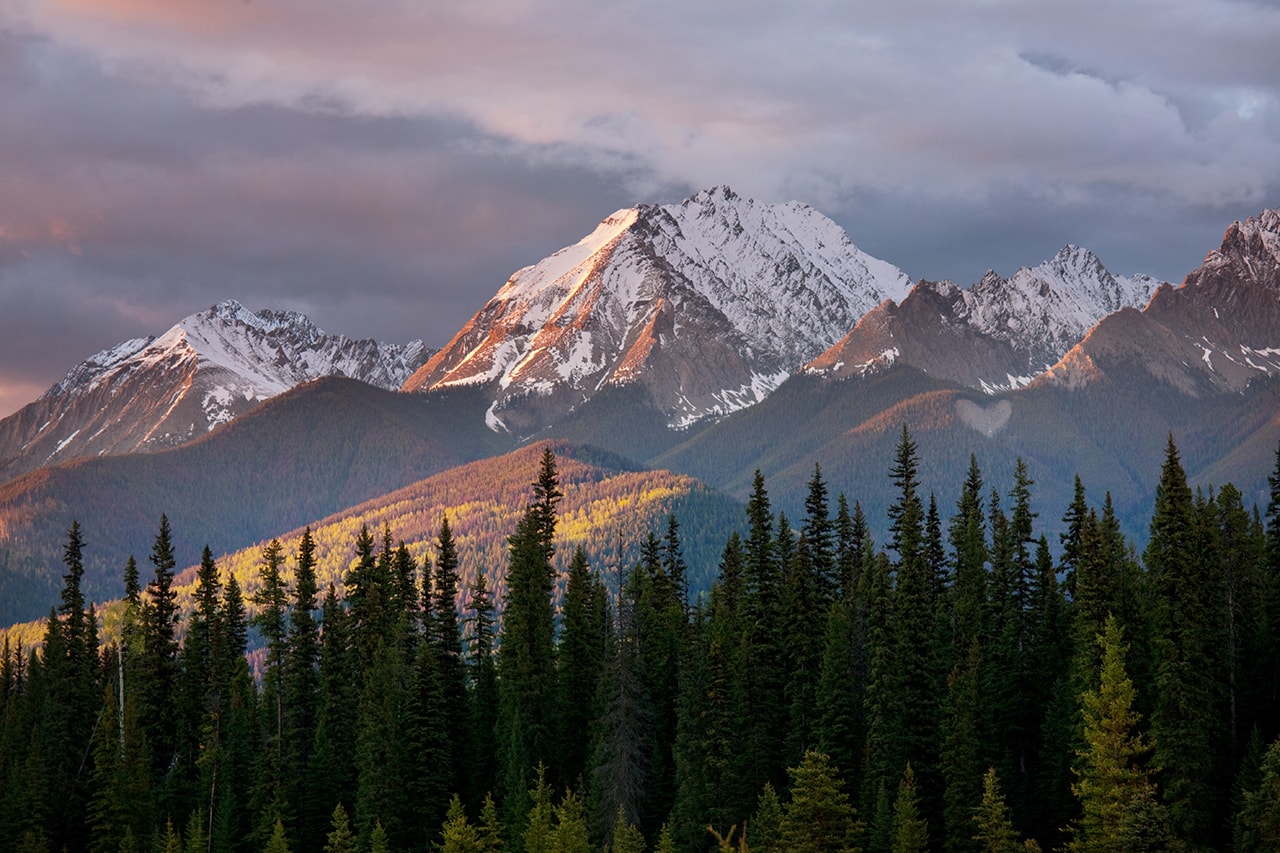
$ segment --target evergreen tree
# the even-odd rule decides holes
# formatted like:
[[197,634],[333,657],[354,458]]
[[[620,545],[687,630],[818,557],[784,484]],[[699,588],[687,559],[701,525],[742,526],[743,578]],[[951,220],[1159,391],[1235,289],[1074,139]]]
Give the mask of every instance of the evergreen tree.
[[149,745],[156,774],[164,775],[177,760],[177,717],[175,704],[177,681],[177,658],[178,644],[176,634],[178,612],[173,584],[176,562],[169,523],[163,514],[150,558],[156,572],[146,588],[147,597],[141,611],[142,647],[139,692],[140,703],[139,708],[149,735]]
[[[466,780],[466,762],[464,734],[466,727],[466,671],[457,615],[459,584],[459,562],[456,547],[447,518],[443,518],[437,540],[434,592],[431,609],[433,645],[437,657],[442,704],[440,724],[448,754],[445,760],[446,791],[460,791]],[[424,587],[422,599],[428,598]]]
[[348,614],[338,601],[334,585],[330,583],[323,603],[321,646],[318,675],[320,688],[314,744],[308,766],[309,815],[314,820],[319,812],[335,816],[334,806],[342,806],[344,821],[349,819],[349,807],[355,804],[356,771],[350,747],[352,735],[356,730],[356,713],[358,702],[355,688],[358,676]]
[[441,853],[479,853],[482,849],[477,830],[469,821],[459,797],[455,794],[451,800],[441,832],[441,841],[435,845],[435,849]]
[[62,560],[67,567],[58,610],[48,619],[43,661],[43,688],[35,694],[40,697],[36,723],[42,742],[43,760],[49,774],[50,809],[60,814],[62,819],[48,827],[50,845],[84,848],[88,841],[83,832],[88,792],[82,770],[90,753],[95,721],[100,705],[101,686],[98,676],[96,619],[91,608],[86,607],[81,586],[84,573],[83,558],[83,541],[78,523],[72,522]]
[[1079,755],[1074,790],[1081,803],[1081,819],[1074,829],[1069,849],[1076,851],[1153,850],[1164,849],[1169,836],[1162,826],[1161,807],[1144,761],[1151,748],[1137,729],[1138,715],[1132,710],[1134,691],[1124,667],[1126,650],[1116,621],[1110,618],[1098,641],[1104,651],[1099,688],[1084,695],[1085,747]]
[[671,513],[668,517],[667,530],[663,545],[663,567],[675,588],[679,603],[687,611],[689,604],[689,585],[687,573],[688,569],[684,560],[679,532],[679,525],[675,514]]
[[977,831],[973,838],[980,853],[1019,853],[1025,847],[1018,842],[1016,833],[1011,822],[1007,805],[1000,791],[998,777],[995,768],[991,766],[984,775],[981,783],[982,793],[980,805],[973,811],[973,822],[976,826]]
[[1259,769],[1257,782],[1242,792],[1240,807],[1234,818],[1234,841],[1236,850],[1280,850],[1280,740],[1276,740],[1266,751]]
[[800,764],[789,770],[791,777],[790,800],[783,808],[781,823],[782,848],[793,853],[850,853],[857,850],[856,843],[858,828],[855,812],[840,784],[834,770],[823,753],[811,751],[806,753]]
[[749,842],[750,849],[758,853],[783,853],[781,832],[783,809],[776,792],[771,783],[767,783],[760,795],[754,816],[744,827],[744,840]]
[[660,545],[651,533],[650,538],[652,554],[644,557],[638,570],[642,573],[644,582],[635,589],[634,614],[639,670],[650,719],[650,728],[644,801],[641,821],[636,822],[646,836],[654,836],[673,807],[676,788],[676,777],[674,747],[678,728],[677,711],[680,690],[682,647],[688,628],[685,607],[681,600],[679,586],[668,573]]
[[494,735],[499,701],[495,660],[493,656],[495,615],[493,603],[487,588],[485,571],[480,568],[470,589],[471,610],[468,662],[470,687],[467,706],[468,782],[466,789],[469,803],[476,804],[492,790],[497,778],[497,749]]
[[890,785],[906,763],[930,771],[922,780],[925,813],[933,812],[940,787],[931,776],[937,765],[939,746],[936,737],[944,679],[935,633],[938,585],[927,542],[924,507],[920,498],[915,445],[904,426],[891,474],[899,494],[889,511],[894,548],[898,555],[891,611],[875,645],[876,689],[867,695],[876,707],[869,715],[868,754],[868,780],[874,785]]
[[[403,760],[404,778],[401,784],[411,789],[410,802],[404,804],[405,836],[420,837],[439,824],[451,791],[462,781],[453,775],[450,763],[455,752],[455,735],[449,729],[452,714],[448,708],[441,662],[443,657],[434,643],[421,645],[418,649],[409,688],[404,736],[408,753]],[[412,832],[415,821],[421,832]]]
[[310,807],[311,792],[307,785],[307,773],[314,743],[318,712],[320,643],[319,626],[316,620],[317,592],[315,545],[311,530],[308,526],[299,541],[296,563],[295,580],[285,654],[283,661],[282,688],[284,703],[284,772],[290,824],[295,826],[299,849],[312,850],[319,848],[323,839],[324,807]]
[[915,778],[911,764],[908,762],[903,778],[900,782],[894,808],[894,834],[893,853],[925,853],[929,850],[927,821],[920,814]]
[[827,754],[838,769],[845,784],[849,785],[859,767],[866,736],[863,702],[864,672],[858,672],[857,664],[865,651],[855,630],[853,596],[846,600],[842,599],[832,603],[827,614],[825,637],[815,699],[817,716],[814,727],[814,740],[817,749]]
[[592,573],[583,550],[580,545],[575,550],[570,563],[562,608],[562,630],[558,649],[559,677],[559,741],[560,777],[573,784],[585,773],[590,749],[589,739],[583,737],[599,714],[597,699],[602,669],[607,627],[598,617],[603,613],[596,605],[597,597],[604,596],[604,590]]
[[837,544],[837,559],[841,595],[846,601],[853,600],[860,588],[862,571],[874,554],[874,547],[865,515],[859,502],[855,502],[851,515],[846,497],[842,492],[838,497],[836,526]]
[[356,849],[355,839],[350,829],[349,816],[343,805],[339,802],[334,808],[331,816],[330,831],[327,836],[327,842],[324,848],[324,853],[355,853]]
[[[89,848],[94,853],[115,853],[124,847],[126,838],[138,839],[149,836],[152,828],[150,771],[144,736],[139,724],[135,698],[131,695],[122,696],[119,691],[124,679],[114,679],[106,686],[101,715],[96,728],[92,777],[92,795],[88,806]],[[111,656],[120,673],[118,653]]]
[[952,553],[954,581],[949,592],[949,608],[952,614],[953,626],[950,661],[953,666],[968,653],[969,646],[986,638],[987,583],[986,570],[987,552],[984,505],[982,496],[983,480],[975,456],[971,455],[968,471],[949,529],[949,537]]
[[643,826],[653,752],[654,728],[653,706],[644,677],[637,609],[652,581],[641,564],[630,573],[618,606],[617,636],[613,654],[607,664],[602,685],[604,703],[598,725],[596,753],[592,762],[592,782],[595,818],[602,827],[608,827],[620,809],[628,822]]
[[827,486],[823,480],[820,467],[815,463],[813,475],[809,482],[805,502],[805,519],[802,529],[803,538],[807,544],[816,584],[819,605],[823,608],[836,597],[841,581],[837,564],[837,535],[836,526],[829,514]]
[[197,762],[202,778],[201,790],[209,792],[210,847],[220,852],[236,849],[255,831],[249,794],[254,790],[255,772],[259,758],[261,739],[256,703],[257,695],[246,657],[247,630],[244,601],[236,578],[232,575],[227,578],[214,642],[215,710],[204,728],[207,744]]
[[608,853],[645,853],[646,847],[644,836],[636,826],[625,819],[625,815],[619,810],[610,835],[610,841],[607,847]]
[[555,809],[556,824],[552,832],[551,845],[551,853],[593,853],[589,840],[587,823],[582,802],[572,790],[568,790]]
[[288,627],[288,593],[282,573],[285,559],[280,541],[273,538],[262,550],[261,587],[253,599],[259,610],[251,622],[259,631],[265,646],[262,698],[263,748],[260,754],[260,767],[256,776],[255,800],[263,821],[257,827],[258,838],[269,839],[274,831],[273,819],[288,809],[284,791],[285,784],[284,749],[285,701],[282,684]]
[[553,853],[553,833],[554,807],[552,801],[552,791],[545,778],[545,766],[540,764],[537,768],[535,786],[528,791],[528,801],[530,805],[525,819],[522,837],[525,853]]
[[360,665],[364,667],[370,664],[374,651],[380,641],[384,643],[396,641],[391,613],[389,559],[381,564],[374,552],[374,540],[367,526],[363,524],[355,542],[356,557],[344,580],[345,597],[352,621],[353,635],[356,639]]
[[1212,817],[1221,800],[1222,779],[1218,756],[1222,747],[1222,698],[1218,683],[1219,651],[1225,645],[1212,568],[1202,557],[1196,510],[1176,448],[1170,436],[1157,493],[1150,538],[1144,557],[1156,594],[1154,618],[1155,704],[1151,717],[1151,738],[1172,826],[1179,837],[1200,845],[1211,842],[1214,829]]
[[788,639],[786,646],[787,675],[784,696],[789,706],[789,722],[786,729],[785,754],[789,766],[797,764],[806,750],[814,746],[815,732],[818,725],[817,689],[822,667],[825,636],[815,630],[828,608],[835,603],[833,582],[829,591],[832,595],[823,595],[820,590],[822,581],[806,537],[802,532],[794,555],[785,568],[784,583],[784,634]]
[[1274,469],[1268,476],[1269,496],[1265,518],[1265,557],[1260,578],[1259,605],[1259,616],[1256,628],[1256,652],[1253,659],[1259,661],[1258,682],[1258,714],[1264,737],[1271,738],[1280,734],[1280,446],[1277,446]]
[[265,853],[289,853],[290,850],[285,833],[283,822],[277,817],[274,823],[270,838],[264,849]]
[[491,797],[486,794],[480,813],[480,822],[477,833],[480,844],[480,853],[500,853],[503,847],[502,839],[503,829],[499,821],[497,808]]
[[[415,826],[410,812],[414,804],[408,781],[414,777],[408,765],[411,752],[410,734],[406,729],[408,710],[407,669],[399,643],[379,642],[364,672],[359,698],[355,740],[356,787],[355,792],[355,819],[358,835],[366,844],[371,839],[376,825],[381,825],[389,838],[401,847]],[[432,825],[438,825],[439,814],[430,814]],[[431,812],[436,803],[422,804]]]
[[975,639],[970,645],[966,661],[952,670],[948,682],[943,714],[940,771],[943,784],[942,814],[946,849],[950,851],[974,850],[972,816],[982,797],[981,780],[984,752],[985,714],[981,693],[982,673],[982,658],[979,643]]
[[[209,547],[205,545],[197,573],[194,610],[189,617],[180,658],[180,669],[182,681],[182,707],[180,713],[180,734],[183,752],[194,756],[194,796],[196,802],[208,806],[208,785],[214,782],[210,765],[218,754],[217,746],[207,734],[215,731],[223,708],[225,682],[218,677],[227,669],[217,657],[222,629],[222,586],[219,579],[219,572]],[[211,813],[207,809],[197,822],[208,846],[207,820]]]
[[746,510],[749,529],[743,553],[744,586],[742,606],[747,634],[742,674],[746,680],[745,692],[753,698],[746,710],[747,790],[758,791],[767,780],[781,785],[782,749],[788,715],[784,696],[786,655],[781,621],[782,571],[777,555],[773,516],[763,477],[757,469]]
[[507,806],[516,815],[522,813],[528,768],[553,760],[555,689],[553,590],[555,571],[551,563],[556,506],[561,496],[552,451],[545,449],[538,478],[534,484],[534,496],[508,543],[510,554],[502,634],[498,657],[499,689],[498,752],[500,768],[499,783]]

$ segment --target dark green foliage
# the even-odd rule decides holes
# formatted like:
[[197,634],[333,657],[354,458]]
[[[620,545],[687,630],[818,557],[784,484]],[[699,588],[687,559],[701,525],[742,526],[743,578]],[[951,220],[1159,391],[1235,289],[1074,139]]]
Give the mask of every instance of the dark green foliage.
[[1280,740],[1276,740],[1267,750],[1258,769],[1256,781],[1241,791],[1241,803],[1235,819],[1234,830],[1234,841],[1237,851],[1280,849]]
[[149,739],[154,771],[161,776],[179,758],[178,753],[175,698],[177,694],[177,659],[178,645],[176,633],[178,613],[173,585],[175,566],[174,548],[167,516],[162,516],[150,558],[155,570],[154,576],[147,586],[141,612],[142,649],[140,658],[138,691],[142,716],[154,723]]
[[953,669],[948,679],[942,719],[942,743],[940,759],[940,770],[943,786],[942,818],[946,850],[958,852],[975,849],[972,837],[972,816],[982,796],[981,777],[985,756],[983,733],[987,717],[981,695],[982,659],[978,641],[974,640],[964,661]]
[[586,771],[591,742],[584,736],[599,714],[598,700],[600,679],[603,669],[608,627],[604,619],[604,588],[587,563],[585,553],[578,547],[571,558],[563,601],[562,626],[558,650],[559,678],[559,775],[570,784],[576,784]]
[[644,826],[647,802],[653,792],[648,784],[654,753],[654,705],[646,677],[639,609],[653,581],[643,566],[637,566],[629,575],[618,609],[616,639],[602,682],[603,706],[596,737],[597,745],[592,761],[591,782],[594,795],[594,817],[600,826],[609,827],[613,818],[621,811],[627,822]]
[[827,487],[822,478],[820,466],[815,465],[813,477],[810,481],[805,502],[805,519],[802,532],[808,547],[820,603],[824,606],[834,598],[841,585],[840,571],[837,562],[837,535],[836,524],[830,517],[829,512]]
[[[393,842],[401,847],[416,828],[410,813],[414,807],[428,811],[431,826],[438,826],[444,802],[417,802],[406,781],[420,776],[410,770],[409,761],[415,754],[408,729],[410,699],[409,694],[410,675],[399,643],[378,643],[363,674],[354,740],[356,777],[355,800],[355,824],[358,836],[367,843],[379,823]],[[415,685],[419,690],[439,690],[437,682],[431,686]],[[434,656],[427,654],[431,671],[435,675]]]
[[[431,645],[437,657],[441,702],[439,723],[447,753],[444,763],[444,785],[446,792],[460,792],[467,779],[465,745],[466,713],[467,709],[466,672],[458,620],[459,568],[457,552],[448,520],[443,518],[436,542],[437,551],[430,619]],[[412,565],[412,559],[402,544],[396,565]],[[429,573],[424,569],[423,601],[428,599],[425,579]]]
[[318,711],[320,643],[319,626],[316,619],[318,589],[315,573],[314,541],[309,527],[300,539],[297,554],[294,587],[282,676],[284,745],[283,778],[286,786],[285,795],[289,810],[288,824],[295,828],[298,849],[316,849],[321,845],[325,814],[321,808],[313,808],[310,803],[312,796],[307,783],[307,773],[314,745]]
[[860,764],[866,737],[863,689],[865,682],[865,649],[854,598],[850,597],[832,603],[828,610],[822,655],[815,693],[816,717],[813,730],[815,747],[829,756],[848,788]]
[[492,791],[497,779],[498,763],[495,733],[499,700],[496,666],[493,653],[496,616],[487,586],[485,572],[480,570],[469,592],[472,611],[469,648],[467,663],[470,687],[468,698],[466,727],[467,739],[466,761],[469,771],[466,792],[470,803],[475,804]]
[[[591,566],[592,543],[557,537],[558,515],[581,485],[561,489],[554,455],[539,447],[540,469],[524,514],[502,508],[514,525],[505,561],[480,565],[452,520],[395,548],[387,518],[320,541],[308,531],[268,543],[248,576],[205,551],[189,588],[176,585],[167,518],[151,552],[157,575],[143,591],[135,564],[126,568],[126,601],[107,607],[100,661],[98,615],[81,586],[86,550],[77,525],[66,537],[64,588],[35,654],[7,634],[0,659],[0,853],[21,849],[248,851],[263,849],[420,850],[433,838],[449,849],[625,850],[707,850],[709,823],[730,850],[874,849],[1012,850],[1029,834],[1047,849],[1156,849],[1184,844],[1244,849],[1270,846],[1273,756],[1262,754],[1272,720],[1273,572],[1268,540],[1280,511],[1250,514],[1235,487],[1192,493],[1171,444],[1143,568],[1122,535],[1109,499],[1095,509],[1078,482],[1057,562],[1037,524],[1027,466],[1015,464],[1006,510],[971,461],[947,534],[934,500],[924,501],[914,441],[904,431],[893,463],[892,550],[876,551],[861,505],[840,498],[832,521],[820,469],[813,468],[800,529],[774,513],[762,477],[756,477],[742,535],[724,538],[719,577],[709,592],[688,597],[685,584],[708,567],[684,561],[680,524],[665,512],[630,547],[611,542],[608,553],[641,555],[619,586],[607,589]],[[317,619],[317,550],[342,551],[349,601],[331,584]],[[872,824],[864,835],[849,805],[856,798]],[[490,580],[506,602],[500,631]],[[1010,780],[1008,804],[995,786],[995,772]],[[298,553],[291,586],[284,544]],[[173,690],[155,693],[168,672]],[[252,618],[240,583],[252,592]]]
[[552,597],[556,572],[550,561],[554,551],[552,542],[556,521],[555,508],[560,498],[554,455],[548,446],[544,452],[532,499],[508,543],[510,552],[502,641],[498,656],[499,712],[497,727],[498,783],[514,819],[523,809],[518,808],[527,789],[528,768],[553,762],[555,693],[554,624]]
[[1155,704],[1150,718],[1155,762],[1162,770],[1160,780],[1172,825],[1178,836],[1197,843],[1210,843],[1215,829],[1211,817],[1226,786],[1222,773],[1224,691],[1218,676],[1226,638],[1223,634],[1222,582],[1215,560],[1205,558],[1198,512],[1171,436],[1157,492],[1150,540],[1143,556],[1155,593],[1153,621],[1153,650],[1155,661]]
[[308,761],[307,784],[309,793],[307,812],[311,820],[323,821],[334,815],[334,807],[343,806],[343,819],[347,820],[355,803],[356,770],[350,746],[356,723],[358,672],[349,616],[338,600],[334,587],[330,584],[324,600],[322,611],[322,641],[318,672],[319,690],[314,745]]

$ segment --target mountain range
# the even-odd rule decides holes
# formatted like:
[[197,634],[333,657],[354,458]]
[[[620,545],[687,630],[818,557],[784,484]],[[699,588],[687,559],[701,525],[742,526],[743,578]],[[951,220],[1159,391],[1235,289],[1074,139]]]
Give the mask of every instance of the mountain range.
[[1052,534],[1079,474],[1096,506],[1109,495],[1129,535],[1141,542],[1167,437],[1174,436],[1194,484],[1232,483],[1264,507],[1280,424],[1280,211],[1230,224],[1220,245],[1179,285],[1113,274],[1088,250],[1069,244],[1052,259],[1004,278],[992,271],[970,286],[910,279],[895,266],[868,256],[833,222],[804,204],[762,205],[719,186],[672,205],[648,205],[616,212],[576,244],[515,273],[440,351],[327,336],[300,316],[221,303],[151,340],[131,341],[86,361],[0,427],[0,622],[40,615],[57,594],[59,546],[72,519],[78,517],[91,545],[95,595],[111,595],[126,554],[145,551],[161,512],[167,512],[189,563],[205,542],[228,553],[468,463],[553,438],[563,454],[602,454],[619,467],[673,471],[740,499],[760,469],[778,506],[797,518],[816,463],[834,491],[859,501],[879,531],[892,493],[887,471],[904,423],[920,447],[922,482],[947,514],[972,455],[991,489],[1004,493],[1016,458],[1026,461],[1043,527]]
[[226,301],[184,319],[159,336],[129,340],[80,362],[37,400],[0,422],[0,480],[43,466],[87,456],[154,451],[178,445],[198,437],[275,396],[306,381],[325,376],[347,376],[385,389],[396,389],[432,354],[420,340],[395,345],[326,334],[299,312],[264,310],[251,312],[236,301]]

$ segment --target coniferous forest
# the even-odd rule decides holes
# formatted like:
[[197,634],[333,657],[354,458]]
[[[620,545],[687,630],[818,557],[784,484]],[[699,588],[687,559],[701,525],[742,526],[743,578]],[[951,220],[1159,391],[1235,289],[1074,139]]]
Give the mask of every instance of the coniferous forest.
[[85,547],[78,524],[66,533],[64,586],[38,651],[5,645],[0,668],[0,851],[253,851],[416,851],[561,853],[730,850],[751,851],[1280,850],[1280,451],[1266,508],[1247,507],[1234,486],[1193,491],[1170,438],[1142,553],[1122,536],[1108,497],[1089,496],[1079,479],[1056,542],[1037,532],[1032,481],[1019,461],[1011,483],[987,483],[975,462],[950,495],[922,494],[916,448],[906,428],[886,472],[895,489],[884,542],[874,542],[859,502],[832,495],[815,467],[800,519],[773,512],[764,478],[757,474],[740,532],[728,536],[710,592],[690,592],[677,517],[648,535],[628,572],[607,572],[553,546],[560,492],[555,455],[547,449],[507,549],[505,597],[496,601],[489,566],[463,591],[453,534],[443,518],[426,566],[387,533],[360,529],[342,585],[318,586],[310,531],[289,554],[274,540],[264,548],[252,601],[205,548],[191,613],[178,610],[172,532],[163,517],[149,555],[124,566],[125,616],[108,638],[81,590]]

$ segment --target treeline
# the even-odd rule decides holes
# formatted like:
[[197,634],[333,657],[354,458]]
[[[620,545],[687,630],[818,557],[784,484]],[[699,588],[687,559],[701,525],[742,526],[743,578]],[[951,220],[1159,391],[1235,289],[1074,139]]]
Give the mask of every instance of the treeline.
[[[974,461],[945,520],[934,495],[922,495],[916,448],[905,428],[889,471],[895,489],[886,544],[873,543],[861,506],[830,494],[816,467],[799,520],[773,513],[763,478],[757,474],[742,532],[728,537],[710,593],[691,596],[676,516],[641,542],[641,559],[619,578],[590,567],[582,549],[555,554],[561,492],[554,453],[544,451],[531,497],[507,543],[505,596],[499,608],[483,570],[465,593],[471,607],[460,620],[458,552],[446,518],[424,566],[409,547],[361,528],[344,582],[319,588],[310,530],[288,556],[275,540],[263,550],[252,618],[236,576],[219,568],[206,548],[191,614],[179,625],[171,531],[162,517],[145,588],[134,560],[125,567],[126,606],[118,640],[100,647],[98,616],[80,592],[84,541],[73,523],[63,552],[67,572],[39,654],[5,646],[0,671],[0,851],[521,851],[738,851],[1280,850],[1280,451],[1265,514],[1245,507],[1235,487],[1193,492],[1169,440],[1144,554],[1137,556],[1121,534],[1108,499],[1090,504],[1079,480],[1056,549],[1036,529],[1031,482],[1021,461],[1007,490],[987,485]],[[260,648],[262,677],[255,681],[245,655]]]

